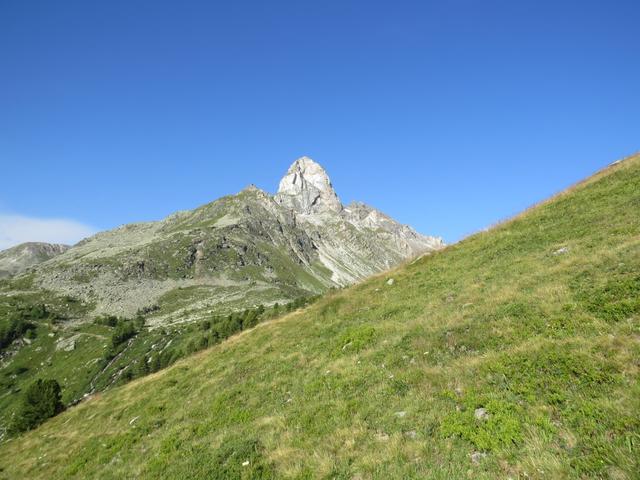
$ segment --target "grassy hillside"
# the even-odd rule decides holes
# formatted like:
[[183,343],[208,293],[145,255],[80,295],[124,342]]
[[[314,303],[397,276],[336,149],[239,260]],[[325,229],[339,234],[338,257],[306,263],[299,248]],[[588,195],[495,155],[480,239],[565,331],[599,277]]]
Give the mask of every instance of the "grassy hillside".
[[[313,297],[299,297],[296,301],[285,304],[217,314],[211,311],[197,317],[188,309],[189,291],[183,291],[174,298],[167,297],[166,303],[184,302],[185,306],[182,310],[187,322],[175,325],[153,326],[155,311],[129,319],[106,316],[95,316],[90,313],[92,306],[69,296],[60,296],[49,291],[33,288],[32,276],[24,276],[17,280],[0,280],[0,443],[10,429],[27,387],[38,377],[58,380],[62,387],[62,402],[67,405],[76,403],[87,395],[117,386],[170,365],[180,358],[222,341],[238,331],[253,327],[259,322],[278,317],[313,301]],[[158,312],[164,311],[162,303]]]
[[393,478],[449,479],[454,478],[639,478],[640,451],[640,156],[609,168],[588,181],[502,225],[362,284],[328,295],[307,309],[259,326],[152,375],[92,398],[45,423],[42,427],[0,446],[1,478],[173,478],[342,478],[346,479]]

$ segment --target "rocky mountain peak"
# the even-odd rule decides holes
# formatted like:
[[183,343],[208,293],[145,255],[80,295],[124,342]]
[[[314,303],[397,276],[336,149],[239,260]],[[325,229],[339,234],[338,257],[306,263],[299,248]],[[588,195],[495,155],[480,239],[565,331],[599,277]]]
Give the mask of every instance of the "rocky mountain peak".
[[311,214],[329,211],[340,212],[343,207],[324,168],[309,157],[303,156],[295,161],[288,170],[286,175],[280,181],[278,191],[274,198],[280,204],[302,214]]

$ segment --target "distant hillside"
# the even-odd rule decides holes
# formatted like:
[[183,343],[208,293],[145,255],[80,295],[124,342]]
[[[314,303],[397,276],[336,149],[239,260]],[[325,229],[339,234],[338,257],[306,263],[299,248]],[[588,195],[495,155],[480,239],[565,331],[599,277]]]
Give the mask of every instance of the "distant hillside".
[[4,278],[24,272],[28,268],[48,260],[63,253],[71,247],[60,244],[55,244],[36,242],[23,243],[0,252],[0,278]]
[[50,420],[36,430],[0,445],[0,478],[64,479],[185,478],[494,479],[636,479],[640,470],[640,213],[640,157],[635,156],[608,168],[588,180],[504,224],[344,290],[332,292],[305,309],[248,330],[160,372],[98,395]]

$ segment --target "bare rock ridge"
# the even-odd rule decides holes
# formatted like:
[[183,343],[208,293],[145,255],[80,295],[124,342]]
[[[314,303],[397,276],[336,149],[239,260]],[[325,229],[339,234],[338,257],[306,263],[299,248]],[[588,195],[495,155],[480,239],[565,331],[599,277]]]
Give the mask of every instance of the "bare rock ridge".
[[440,238],[422,235],[375,209],[362,203],[342,205],[325,170],[307,156],[294,162],[280,182],[278,191],[274,196],[252,185],[233,195],[229,195],[190,211],[177,212],[160,221],[131,224],[97,234],[78,243],[64,253],[34,267],[34,285],[80,299],[95,306],[97,314],[135,315],[139,311],[152,311],[149,322],[159,325],[205,318],[213,312],[225,313],[261,304],[286,303],[299,297],[321,293],[332,287],[344,286],[391,267],[413,256],[441,248],[444,244]]
[[[409,257],[445,246],[440,238],[421,235],[410,227],[399,223],[387,215],[374,208],[359,202],[354,202],[345,208],[340,201],[325,170],[317,163],[308,157],[304,156],[295,161],[280,182],[278,191],[274,198],[277,203],[292,210],[309,235],[315,239],[321,262],[333,272],[332,278],[336,283],[343,285],[390,267]],[[351,227],[355,227],[356,231],[365,233],[368,237],[359,238]],[[344,258],[352,258],[345,263]],[[375,243],[382,241],[382,246]]]
[[63,253],[70,248],[68,245],[37,242],[23,243],[0,252],[0,279],[21,273],[31,267]]

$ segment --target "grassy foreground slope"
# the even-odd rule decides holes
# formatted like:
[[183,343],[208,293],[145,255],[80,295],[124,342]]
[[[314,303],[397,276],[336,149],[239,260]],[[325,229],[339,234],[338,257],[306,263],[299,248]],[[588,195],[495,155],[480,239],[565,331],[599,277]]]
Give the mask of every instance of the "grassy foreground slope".
[[0,478],[217,478],[434,478],[597,478],[634,479],[640,470],[640,156],[614,165],[586,182],[500,226],[356,286],[330,294],[307,309],[247,331],[160,372],[90,399],[45,423],[42,427],[0,446]]

